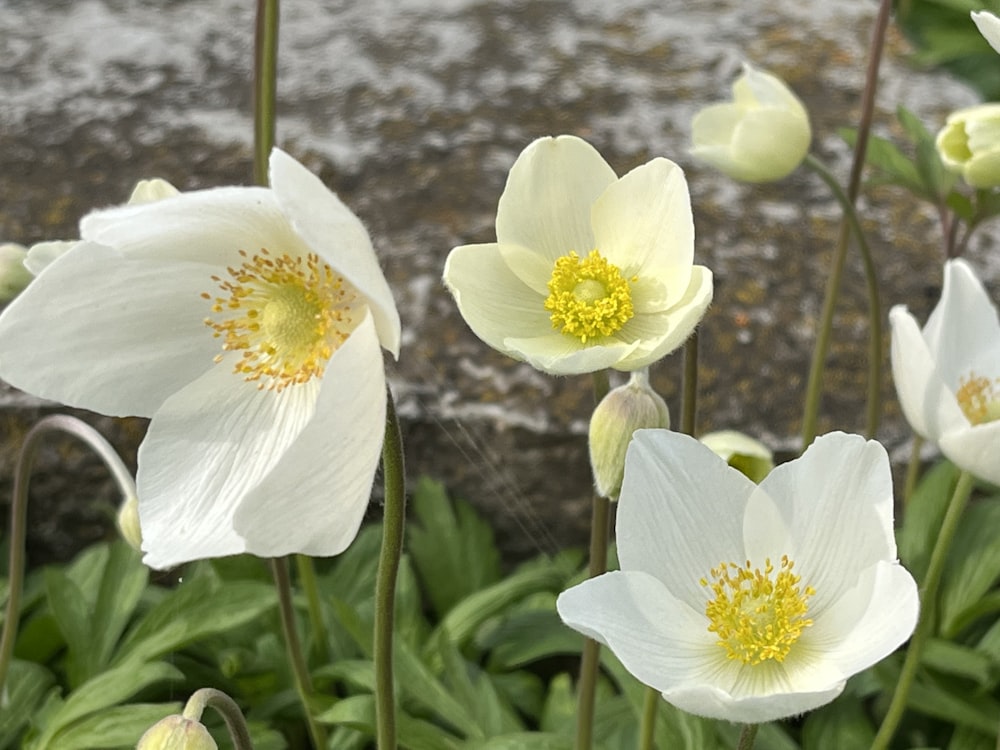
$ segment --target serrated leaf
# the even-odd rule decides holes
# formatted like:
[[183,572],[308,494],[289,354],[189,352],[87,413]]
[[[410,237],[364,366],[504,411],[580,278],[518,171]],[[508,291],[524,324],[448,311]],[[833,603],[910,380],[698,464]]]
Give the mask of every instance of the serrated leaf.
[[949,501],[956,485],[959,472],[950,462],[942,461],[927,471],[919,483],[903,515],[903,522],[897,534],[899,558],[919,583],[923,580],[934,544]]
[[109,556],[99,588],[93,614],[92,630],[93,638],[86,663],[85,677],[89,677],[108,664],[116,644],[139,602],[148,580],[148,570],[141,562],[141,555],[123,542],[110,545]]
[[572,730],[575,720],[577,704],[571,679],[568,674],[563,673],[556,676],[550,682],[542,712],[540,727],[543,731],[567,734]]
[[58,733],[47,747],[53,750],[110,750],[116,748],[133,748],[144,732],[155,723],[168,715],[181,713],[181,706],[178,702],[165,704],[136,704],[111,707],[90,715],[76,722]]
[[996,531],[1000,526],[1000,498],[991,498],[970,505],[961,521],[951,549],[956,553],[949,556],[942,576],[939,601],[942,633],[947,637],[952,637],[969,623],[969,612],[974,610],[986,593],[1000,577],[1000,536]]
[[[457,741],[443,730],[425,721],[412,717],[401,711],[397,717],[398,739],[399,745],[406,750],[459,750],[460,746]],[[369,736],[374,736],[376,716],[374,697],[369,694],[344,698],[316,718],[323,723],[346,726],[362,732]]]
[[982,651],[941,639],[929,639],[921,656],[921,663],[942,673],[965,678],[977,683],[983,690],[988,690],[996,683],[998,665],[983,658]]
[[93,639],[92,632],[92,614],[90,605],[79,586],[62,569],[48,568],[44,571],[49,608],[66,643],[69,654],[66,670],[70,687],[75,687],[87,679],[86,666],[90,645]]
[[10,664],[6,681],[6,686],[0,698],[3,709],[0,713],[0,749],[10,747],[36,711],[47,691],[55,683],[55,677],[41,665],[14,659]]
[[552,611],[532,611],[516,613],[507,618],[484,641],[478,642],[481,647],[490,651],[489,665],[491,669],[502,670],[514,669],[537,660],[557,655],[580,653],[582,642],[579,634],[564,625],[553,607]]

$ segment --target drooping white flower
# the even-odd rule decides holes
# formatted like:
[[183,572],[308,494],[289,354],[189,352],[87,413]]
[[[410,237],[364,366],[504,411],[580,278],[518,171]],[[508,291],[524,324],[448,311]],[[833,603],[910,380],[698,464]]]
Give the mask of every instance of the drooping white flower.
[[368,501],[384,430],[385,386],[381,346],[397,355],[400,338],[399,317],[364,226],[320,181],[292,158],[276,148],[270,160],[270,188],[222,188],[185,193],[159,201],[93,213],[82,220],[82,241],[53,262],[0,317],[0,378],[40,396],[111,415],[153,418],[140,450],[137,483],[145,563],[165,568],[187,560],[246,552],[268,557],[294,552],[316,555],[338,554],[354,539]]
[[699,111],[692,122],[692,155],[735,179],[748,182],[768,182],[782,179],[796,169],[807,155],[811,140],[811,130],[807,111],[801,101],[781,79],[745,63],[743,73],[732,86],[733,101],[709,106]]
[[911,634],[917,620],[918,596],[915,581],[897,561],[892,522],[893,500],[889,459],[880,444],[837,432],[818,438],[799,459],[777,467],[757,486],[695,439],[663,430],[637,431],[629,449],[617,517],[617,540],[621,569],[589,580],[562,593],[556,603],[561,617],[571,627],[609,646],[627,669],[677,707],[694,714],[745,723],[764,722],[808,711],[835,699],[849,677],[887,656]]
[[667,159],[657,158],[619,178],[594,148],[575,136],[537,139],[520,154],[511,170],[497,210],[497,243],[460,246],[450,251],[443,277],[467,323],[479,338],[497,350],[553,375],[576,374],[611,368],[628,371],[648,366],[681,345],[701,318],[712,297],[712,272],[693,263],[693,223],[687,186],[681,169]]
[[995,51],[1000,52],[1000,19],[994,14],[988,11],[971,11],[971,17],[981,34],[993,48]]
[[893,376],[902,410],[913,430],[938,445],[943,454],[959,467],[981,478],[1000,484],[1000,324],[997,311],[969,264],[960,258],[946,261],[941,299],[922,330],[904,305],[898,305],[891,310],[892,338],[891,352]]

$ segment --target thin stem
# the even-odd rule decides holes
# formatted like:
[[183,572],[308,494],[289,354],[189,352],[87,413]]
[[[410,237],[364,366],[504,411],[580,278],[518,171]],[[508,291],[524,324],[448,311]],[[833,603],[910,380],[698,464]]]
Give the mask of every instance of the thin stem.
[[238,706],[232,698],[224,692],[211,688],[202,688],[195,692],[188,701],[183,711],[184,718],[200,721],[205,708],[209,706],[222,716],[234,746],[234,750],[253,750],[253,746],[244,717]]
[[886,750],[905,712],[908,696],[916,675],[924,647],[933,630],[934,612],[938,589],[949,550],[972,490],[974,479],[970,473],[964,471],[960,476],[949,504],[935,543],[921,591],[919,622],[909,644],[893,697],[885,717],[871,746],[872,750]]
[[880,423],[880,399],[882,356],[882,315],[878,281],[872,253],[865,234],[862,229],[854,203],[841,188],[834,175],[820,160],[810,154],[805,157],[804,164],[811,169],[825,182],[841,205],[844,215],[854,233],[861,255],[865,273],[869,310],[869,332],[868,381],[865,436],[873,439]]
[[753,745],[759,728],[759,724],[747,724],[742,727],[737,747],[737,750],[752,750]]
[[275,141],[278,25],[279,19],[279,0],[257,0],[257,6],[255,38],[254,76],[254,182],[265,187],[268,183],[268,160]]
[[26,516],[31,472],[42,437],[51,432],[62,432],[78,438],[94,451],[108,469],[125,500],[136,496],[135,484],[131,474],[118,454],[102,435],[89,425],[74,417],[66,415],[50,415],[38,421],[28,432],[21,447],[14,473],[9,545],[9,587],[2,632],[0,636],[0,696],[4,695],[4,688],[17,634],[25,565]]
[[659,692],[652,688],[646,687],[645,691],[642,716],[641,715],[639,750],[654,750],[654,741],[656,716],[660,698]]
[[273,577],[278,595],[280,616],[289,664],[291,668],[296,691],[303,707],[311,739],[316,750],[325,750],[327,743],[325,730],[314,718],[310,703],[312,691],[311,679],[302,652],[296,625],[288,567],[286,558],[273,558],[270,562]]
[[903,505],[904,509],[908,507],[916,488],[917,481],[919,477],[921,463],[920,454],[925,440],[920,435],[914,435],[910,458],[906,473],[903,496]]
[[315,569],[312,558],[308,556],[297,554],[295,558],[299,580],[307,599],[310,622],[317,660],[322,663],[330,662],[329,643],[329,637],[324,618]]
[[387,390],[386,422],[382,456],[385,493],[384,505],[383,536],[376,581],[375,605],[374,654],[377,744],[378,750],[393,750],[397,747],[396,732],[396,710],[394,696],[392,651],[393,639],[395,590],[403,543],[406,505],[404,458],[400,429],[391,393]]
[[699,334],[696,329],[684,345],[684,369],[682,399],[681,432],[690,436],[695,435],[697,408],[698,371],[698,358]]
[[[592,745],[592,733],[597,679],[600,655],[600,644],[592,639],[585,639],[581,658],[578,695],[576,750],[589,750]],[[595,493],[592,502],[592,514],[588,574],[591,579],[607,571],[607,557],[610,528],[610,500]],[[592,383],[595,406],[607,395],[610,387],[608,376],[604,370],[592,374]]]
[[[846,214],[842,220],[833,262],[826,289],[819,329],[813,353],[807,385],[802,429],[803,449],[811,444],[816,437],[821,388],[826,357],[829,349],[834,313],[842,279],[850,231],[849,219]],[[862,107],[847,191],[847,198],[851,205],[855,204],[860,188],[860,181],[872,123],[879,68],[892,4],[891,0],[881,0],[870,50]]]

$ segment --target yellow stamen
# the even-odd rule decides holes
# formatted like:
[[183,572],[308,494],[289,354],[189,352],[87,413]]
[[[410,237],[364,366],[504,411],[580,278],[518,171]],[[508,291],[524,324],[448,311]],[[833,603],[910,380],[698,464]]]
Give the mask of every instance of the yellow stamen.
[[553,328],[577,338],[584,344],[591,339],[616,334],[634,315],[630,284],[637,281],[637,277],[626,280],[618,267],[610,263],[593,249],[586,258],[581,259],[575,251],[557,259],[548,285],[549,294],[544,304],[545,309],[550,311]]
[[699,584],[714,591],[715,598],[706,603],[706,615],[711,623],[707,629],[718,636],[718,645],[726,650],[728,659],[740,659],[744,664],[755,665],[769,659],[782,663],[804,630],[814,622],[804,616],[808,613],[807,600],[816,593],[812,587],[799,587],[800,577],[792,572],[795,563],[783,555],[777,575],[770,559],[766,559],[764,570],[753,568],[748,560],[743,567],[733,563],[722,563],[710,571],[712,583],[703,578]]
[[[242,351],[242,357],[235,363],[234,372],[243,374],[245,380],[258,383],[258,388],[280,392],[286,387],[322,377],[327,362],[334,352],[349,336],[357,322],[356,318],[358,295],[354,288],[314,254],[305,256],[271,255],[265,248],[251,256],[240,250],[244,261],[239,268],[227,268],[230,279],[211,276],[225,295],[217,297],[202,292],[203,299],[212,301],[212,311],[217,319],[205,318],[205,324],[214,329],[216,338],[223,338],[222,351]],[[216,362],[223,360],[223,353],[215,357]]]
[[994,421],[1000,419],[1000,378],[990,378],[976,375],[973,371],[966,376],[962,377],[956,395],[960,407],[971,424],[976,425]]

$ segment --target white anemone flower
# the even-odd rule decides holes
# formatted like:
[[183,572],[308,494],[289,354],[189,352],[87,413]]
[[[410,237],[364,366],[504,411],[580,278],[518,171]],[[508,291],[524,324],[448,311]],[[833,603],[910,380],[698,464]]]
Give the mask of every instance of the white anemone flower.
[[991,302],[982,284],[966,261],[955,258],[945,263],[942,296],[922,331],[913,316],[901,304],[891,310],[892,340],[891,352],[893,376],[902,410],[913,430],[923,437],[937,444],[943,454],[959,467],[980,478],[1000,484],[1000,324],[997,309]]
[[137,415],[153,419],[140,449],[137,482],[144,562],[159,569],[190,560],[246,552],[265,557],[287,554],[336,555],[354,539],[368,502],[383,436],[386,393],[381,346],[397,355],[401,336],[398,314],[364,226],[313,174],[277,148],[270,158],[270,188],[234,187],[189,192],[154,202],[91,213],[81,223],[82,241],[49,265],[0,317],[0,377],[33,394],[114,416]]
[[449,254],[443,277],[468,325],[479,338],[497,350],[553,375],[580,374],[608,368],[629,371],[646,367],[680,346],[699,322],[712,298],[712,273],[704,267],[693,265],[694,231],[689,195],[682,170],[668,159],[656,158],[620,178],[593,147],[575,136],[538,138],[515,161],[498,205],[496,224],[497,242],[456,247]]
[[972,11],[971,17],[981,34],[992,47],[995,51],[1000,52],[1000,19],[994,14],[988,11]]
[[913,633],[919,609],[916,582],[897,561],[892,521],[893,499],[889,459],[881,444],[838,432],[818,438],[800,458],[777,467],[758,486],[694,438],[661,430],[637,431],[629,448],[617,517],[617,540],[621,569],[589,580],[562,593],[556,602],[560,616],[570,627],[607,645],[634,677],[661,692],[666,701],[692,714],[744,723],[759,723],[806,712],[835,699],[850,676],[885,658]]

